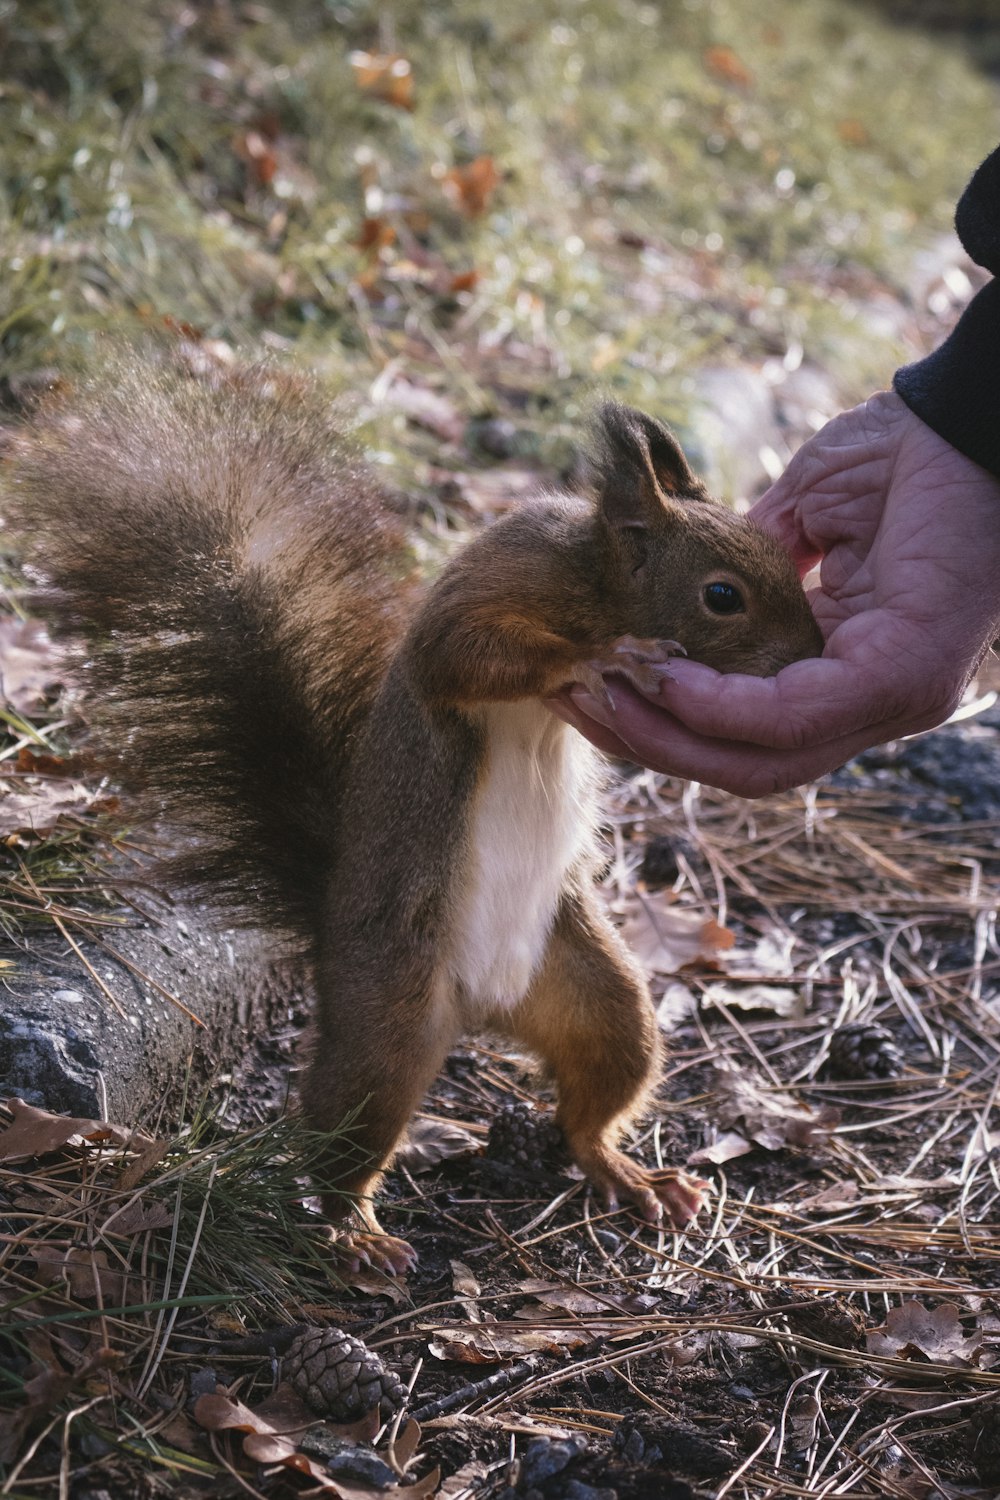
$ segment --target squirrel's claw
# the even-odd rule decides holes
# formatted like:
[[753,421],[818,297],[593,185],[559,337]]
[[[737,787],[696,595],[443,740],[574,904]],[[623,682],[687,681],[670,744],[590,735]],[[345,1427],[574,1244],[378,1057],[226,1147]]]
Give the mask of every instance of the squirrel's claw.
[[333,1230],[332,1235],[334,1257],[338,1267],[350,1276],[368,1268],[388,1276],[404,1275],[417,1265],[417,1255],[407,1241],[387,1234],[349,1230]]
[[633,1161],[615,1148],[602,1145],[574,1150],[573,1154],[610,1209],[616,1209],[620,1202],[632,1203],[647,1221],[681,1231],[694,1219],[705,1205],[710,1183],[677,1168],[649,1169]]
[[605,681],[605,674],[623,676],[641,690],[655,697],[662,681],[670,675],[665,666],[674,656],[687,656],[684,646],[673,640],[644,639],[626,635],[615,640],[597,655],[577,665],[573,670],[573,679],[581,684],[613,713],[614,706]]

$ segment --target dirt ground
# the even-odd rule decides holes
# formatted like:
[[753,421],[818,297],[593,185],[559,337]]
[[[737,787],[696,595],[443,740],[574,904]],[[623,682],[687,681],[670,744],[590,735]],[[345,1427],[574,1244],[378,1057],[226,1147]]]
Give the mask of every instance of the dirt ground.
[[[421,1438],[405,1475],[446,1496],[545,1496],[554,1500],[743,1495],[994,1496],[1000,1492],[1000,1309],[997,1304],[996,1050],[1000,1044],[1000,958],[994,925],[1000,841],[1000,712],[985,691],[968,721],[864,756],[820,786],[757,805],[627,772],[610,798],[605,895],[653,972],[670,1047],[661,1107],[631,1147],[639,1155],[702,1173],[712,1186],[707,1210],[685,1235],[663,1234],[627,1213],[605,1214],[543,1126],[546,1090],[524,1061],[481,1042],[451,1056],[405,1158],[386,1183],[384,1224],[418,1249],[419,1268],[398,1285],[370,1273],[339,1289],[314,1268],[295,1286],[261,1292],[237,1248],[214,1282],[226,1305],[181,1309],[146,1397],[136,1405],[134,1360],[158,1328],[125,1337],[110,1318],[105,1337],[124,1352],[121,1373],[76,1376],[79,1418],[50,1426],[8,1492],[54,1494],[61,1445],[73,1500],[141,1494],[281,1495],[305,1484],[287,1465],[247,1462],[237,1436],[202,1430],[194,1401],[222,1387],[256,1412],[285,1372],[280,1356],[290,1323],[343,1329],[361,1340],[407,1383]],[[5,1264],[38,1279],[38,1194],[66,1194],[59,1243],[94,1244],[95,1152],[81,1149],[4,1171],[7,1233],[26,1247]],[[284,1035],[263,1043],[229,1100],[226,1131],[245,1132],[275,1112],[284,1094],[297,1017]],[[161,1208],[124,1241],[101,1235],[136,1286],[191,1236],[153,1168],[144,1202]],[[29,1350],[64,1373],[100,1343],[74,1329],[48,1275],[53,1337],[33,1328]],[[98,1271],[63,1287],[73,1309],[141,1299]],[[295,1434],[295,1452],[322,1466],[341,1427],[325,1422]],[[143,1435],[131,1452],[120,1431],[125,1409]],[[390,1469],[373,1477],[377,1492],[398,1479]],[[322,1483],[353,1495],[341,1472]],[[23,1349],[11,1369],[30,1369]]]

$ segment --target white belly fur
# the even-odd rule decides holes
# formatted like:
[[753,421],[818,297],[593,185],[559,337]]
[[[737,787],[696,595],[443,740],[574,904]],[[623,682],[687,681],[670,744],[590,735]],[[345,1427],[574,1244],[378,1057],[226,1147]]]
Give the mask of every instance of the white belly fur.
[[544,954],[566,873],[592,847],[600,763],[590,744],[533,700],[489,706],[483,716],[487,737],[486,762],[471,812],[468,859],[462,872],[452,947],[451,975],[461,986],[462,1000],[474,1014],[513,1006],[524,996]]

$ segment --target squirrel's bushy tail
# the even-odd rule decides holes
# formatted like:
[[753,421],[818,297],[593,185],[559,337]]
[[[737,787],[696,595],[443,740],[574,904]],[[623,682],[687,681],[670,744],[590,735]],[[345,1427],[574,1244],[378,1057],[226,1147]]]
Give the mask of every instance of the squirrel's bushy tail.
[[195,835],[168,864],[169,877],[224,904],[237,920],[314,933],[335,848],[337,794],[352,736],[369,705],[401,627],[406,564],[396,519],[330,416],[329,403],[308,382],[262,370],[198,379],[165,365],[119,361],[68,397],[51,401],[17,442],[5,473],[0,513],[25,542],[27,558],[39,575],[49,612],[61,629],[88,637],[88,700],[107,743],[119,756],[125,778],[155,811]]

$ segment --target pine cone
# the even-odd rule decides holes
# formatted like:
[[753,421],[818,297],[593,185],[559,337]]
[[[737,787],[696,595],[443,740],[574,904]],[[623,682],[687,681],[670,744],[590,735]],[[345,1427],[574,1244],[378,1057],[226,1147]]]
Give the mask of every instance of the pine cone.
[[853,1023],[840,1028],[831,1036],[828,1066],[832,1076],[848,1079],[880,1079],[897,1077],[902,1070],[904,1062],[903,1055],[887,1028],[877,1023]]
[[378,1406],[388,1416],[406,1404],[407,1392],[399,1378],[385,1367],[381,1359],[359,1340],[338,1328],[314,1328],[304,1330],[293,1339],[283,1359],[283,1374],[303,1400],[318,1414],[339,1423],[354,1423]]
[[529,1103],[517,1102],[502,1107],[491,1123],[488,1138],[487,1154],[494,1159],[532,1174],[544,1174],[548,1166],[562,1160],[566,1154],[562,1132],[549,1116],[539,1112]]

